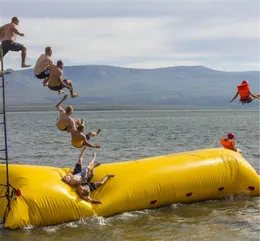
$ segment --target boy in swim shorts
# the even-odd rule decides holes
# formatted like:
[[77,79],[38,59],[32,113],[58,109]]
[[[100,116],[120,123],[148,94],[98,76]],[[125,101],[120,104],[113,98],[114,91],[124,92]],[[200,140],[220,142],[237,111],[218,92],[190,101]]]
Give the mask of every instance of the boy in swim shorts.
[[[92,160],[86,167],[82,168],[82,163],[84,155],[86,150],[86,145],[82,150],[78,161],[75,166],[74,170],[65,175],[62,179],[64,182],[71,186],[77,185],[76,191],[80,197],[84,200],[92,203],[93,204],[101,204],[101,202],[90,198],[90,192],[95,190],[99,187],[103,185],[107,182],[109,178],[114,177],[114,175],[108,173],[105,177],[104,176],[100,182],[91,182],[91,180],[94,176],[94,169],[100,165],[100,163],[94,163],[96,158],[96,154],[97,153],[93,152],[93,158]],[[70,173],[74,173],[71,177]]]

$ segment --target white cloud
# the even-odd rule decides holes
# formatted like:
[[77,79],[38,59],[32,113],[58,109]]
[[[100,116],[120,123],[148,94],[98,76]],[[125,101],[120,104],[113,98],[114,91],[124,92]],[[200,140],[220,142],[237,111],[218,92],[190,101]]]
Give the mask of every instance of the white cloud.
[[[232,70],[255,70],[259,62],[259,28],[258,15],[250,10],[259,3],[254,0],[248,1],[244,7],[244,1],[228,1],[216,0],[209,2],[204,0],[196,1],[190,1],[188,5],[184,5],[182,1],[169,1],[163,0],[164,5],[159,0],[147,1],[133,1],[125,0],[131,11],[123,18],[119,13],[122,1],[112,1],[106,0],[106,4],[111,4],[108,13],[113,7],[118,7],[115,11],[115,16],[107,17],[106,13],[102,18],[102,11],[98,13],[93,12],[91,16],[78,14],[82,17],[67,18],[61,17],[73,11],[65,8],[67,3],[63,2],[63,15],[58,13],[56,18],[50,17],[35,18],[31,17],[35,9],[29,8],[30,12],[24,13],[27,17],[21,17],[19,31],[26,33],[24,38],[20,37],[16,40],[27,46],[29,60],[33,65],[36,59],[43,51],[45,47],[49,45],[53,47],[54,52],[53,56],[54,60],[63,59],[67,65],[88,64],[102,64],[143,68],[152,68],[165,67],[171,65],[203,65],[217,69]],[[10,52],[5,59],[6,68],[20,68],[20,53]],[[103,0],[96,1],[85,1],[86,4],[93,4],[92,8],[105,2]],[[39,4],[36,1],[23,0],[24,8],[29,3]],[[9,22],[9,18],[1,17],[1,23]],[[136,11],[140,13],[136,16],[134,12],[134,6],[141,6]],[[76,0],[72,4],[78,3],[82,0]],[[82,5],[82,9],[88,7]],[[145,15],[145,9],[149,13]],[[233,10],[229,7],[233,5]],[[8,10],[11,16],[12,12]]]

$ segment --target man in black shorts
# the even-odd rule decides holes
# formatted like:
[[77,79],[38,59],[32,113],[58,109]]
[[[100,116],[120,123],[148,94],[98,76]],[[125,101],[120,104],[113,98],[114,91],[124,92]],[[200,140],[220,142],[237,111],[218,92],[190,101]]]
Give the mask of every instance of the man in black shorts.
[[[71,171],[62,178],[62,180],[66,183],[71,186],[78,185],[76,189],[77,192],[80,197],[86,201],[88,201],[92,203],[93,204],[101,204],[101,202],[90,198],[90,192],[95,190],[99,187],[103,185],[107,182],[109,178],[114,177],[114,175],[110,174],[108,174],[102,178],[102,180],[98,182],[91,182],[91,180],[94,176],[94,169],[100,165],[100,163],[94,163],[96,158],[96,154],[97,153],[93,152],[93,158],[91,162],[86,166],[82,169],[82,163],[86,148],[86,146],[84,146],[82,150],[78,161],[75,166],[73,171]],[[72,176],[69,174],[73,174]]]
[[51,58],[52,54],[52,50],[50,46],[49,46],[45,48],[45,53],[40,55],[40,56],[36,62],[34,69],[34,73],[37,78],[40,79],[44,79],[43,84],[43,86],[46,86],[48,81],[49,74],[49,70],[51,65],[55,65]]
[[[100,163],[94,163],[96,157],[96,153],[94,151],[93,153],[93,159],[89,165],[83,169],[83,175],[85,174],[87,178],[86,183],[84,183],[80,185],[76,188],[76,191],[80,197],[80,198],[93,204],[102,204],[102,202],[100,201],[94,200],[91,198],[90,197],[90,193],[103,185],[107,182],[109,178],[116,176],[112,174],[108,174],[101,179],[101,181],[97,182],[91,182],[91,180],[94,176],[94,170],[98,165],[99,167]],[[77,171],[75,172],[76,167],[75,166],[74,173],[76,173]],[[79,171],[80,169],[78,165]]]
[[23,38],[24,34],[19,32],[17,28],[18,24],[19,24],[19,20],[17,17],[13,17],[11,21],[12,22],[4,25],[5,26],[0,27],[0,39],[2,42],[1,46],[3,51],[3,57],[10,51],[14,51],[19,52],[17,51],[22,51],[21,57],[22,57],[21,67],[24,68],[30,67],[32,65],[27,65],[25,62],[27,50],[26,51],[26,47],[21,44],[17,42],[15,42],[16,40],[17,35],[22,36]]
[[63,63],[61,60],[57,60],[57,65],[51,65],[50,67],[49,74],[48,85],[49,89],[60,92],[59,93],[59,94],[63,93],[62,89],[65,88],[69,89],[71,96],[71,98],[74,98],[78,96],[78,93],[75,92],[74,94],[73,90],[72,81],[67,79],[63,80],[63,70],[62,72],[63,67]]

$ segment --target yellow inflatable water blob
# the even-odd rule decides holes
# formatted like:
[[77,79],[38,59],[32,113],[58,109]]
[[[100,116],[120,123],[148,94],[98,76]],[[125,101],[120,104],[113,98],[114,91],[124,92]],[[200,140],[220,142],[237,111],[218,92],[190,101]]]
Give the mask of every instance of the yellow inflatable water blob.
[[[6,207],[8,202],[4,198],[0,199],[0,217],[5,217],[4,227],[14,229],[29,225],[35,226],[52,225],[97,215],[102,216],[108,216],[128,211],[145,209],[169,205],[175,203],[185,203],[202,200],[219,199],[227,195],[233,194],[260,196],[260,178],[254,169],[239,153],[223,148],[216,148],[161,156],[132,161],[104,164],[96,169],[94,181],[100,180],[106,174],[116,174],[107,183],[95,191],[91,193],[91,197],[102,202],[102,204],[91,204],[79,198],[74,189],[60,180],[68,172],[68,168],[60,168],[40,166],[14,165],[9,165],[9,173],[10,183],[13,187],[10,212]],[[6,183],[5,165],[0,165],[0,183]],[[5,188],[0,186],[0,196],[5,195]]]

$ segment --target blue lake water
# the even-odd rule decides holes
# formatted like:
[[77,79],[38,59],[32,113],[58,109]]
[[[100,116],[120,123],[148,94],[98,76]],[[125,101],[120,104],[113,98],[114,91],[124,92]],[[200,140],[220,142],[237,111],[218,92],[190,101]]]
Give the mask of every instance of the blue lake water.
[[[253,111],[154,111],[97,111],[75,112],[73,116],[85,119],[87,130],[92,131],[101,127],[102,131],[99,136],[91,139],[91,143],[98,143],[102,146],[97,152],[97,161],[103,163],[124,161],[179,152],[208,148],[220,147],[219,138],[230,132],[234,132],[238,146],[243,152],[245,157],[258,172],[260,171],[259,161],[260,157],[259,144],[260,140],[259,127],[259,111]],[[107,218],[97,217],[49,227],[29,228],[14,231],[8,230],[0,230],[0,240],[18,241],[23,240],[96,240],[219,240],[260,240],[260,210],[258,197],[229,197],[222,200],[201,202],[190,204],[178,204],[154,210],[148,210],[125,213]],[[10,163],[37,165],[48,165],[62,167],[73,167],[79,155],[79,150],[70,146],[70,135],[60,131],[56,128],[55,123],[57,116],[57,112],[22,112],[20,113],[8,113],[8,138]],[[85,158],[86,162],[91,159],[92,150],[89,148]],[[0,143],[3,143],[3,135],[1,135]]]

